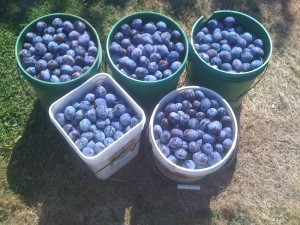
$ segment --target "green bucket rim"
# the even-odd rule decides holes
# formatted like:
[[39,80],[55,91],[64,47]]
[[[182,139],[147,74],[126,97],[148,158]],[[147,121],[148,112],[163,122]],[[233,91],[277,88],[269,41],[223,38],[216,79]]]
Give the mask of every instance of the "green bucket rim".
[[[100,65],[102,61],[102,49],[100,39],[96,30],[95,29],[88,21],[81,17],[73,14],[65,13],[52,13],[40,17],[32,21],[23,28],[17,39],[15,47],[15,56],[17,63],[18,67],[22,72],[23,75],[25,75],[25,78],[41,85],[45,85],[55,87],[62,87],[66,85],[67,84],[74,84],[83,79],[84,79],[85,75],[87,74],[99,64]],[[22,64],[19,55],[19,51],[18,46],[21,46],[20,43],[24,43],[24,38],[27,32],[33,28],[37,22],[41,21],[42,20],[48,20],[51,18],[55,19],[54,18],[57,17],[63,17],[68,18],[68,17],[73,20],[80,20],[86,24],[87,26],[87,30],[92,32],[93,38],[95,36],[98,49],[98,53],[96,59],[95,57],[95,61],[89,69],[79,77],[65,82],[55,83],[44,81],[34,77],[28,73],[27,73]]]
[[[252,80],[253,78],[252,74],[256,73],[255,77],[259,76],[263,69],[267,67],[273,51],[272,42],[271,38],[268,32],[264,27],[262,24],[252,17],[244,13],[238,11],[228,10],[220,10],[218,11],[214,11],[212,15],[205,20],[204,21],[204,16],[201,16],[195,23],[192,28],[191,36],[190,41],[190,46],[193,50],[189,53],[194,55],[198,61],[199,62],[205,66],[216,72],[218,72],[218,75],[212,74],[214,73],[209,74],[209,75],[219,79],[226,80],[234,81],[243,80],[249,80],[250,75]],[[202,27],[205,24],[211,19],[215,18],[219,16],[221,17],[230,16],[234,16],[236,15],[241,16],[245,18],[253,23],[261,29],[264,33],[264,34],[267,38],[269,47],[269,51],[267,56],[266,56],[263,64],[259,67],[253,70],[246,72],[233,73],[231,72],[221,70],[213,67],[202,59],[197,53],[196,49],[194,47],[194,38],[196,30],[196,28]]]
[[[160,13],[148,11],[141,11],[126,16],[121,18],[118,22],[115,23],[109,33],[106,43],[106,50],[108,59],[110,64],[113,68],[114,70],[119,72],[121,75],[123,81],[127,80],[134,83],[136,85],[142,87],[148,86],[150,84],[159,84],[167,82],[175,77],[181,75],[187,63],[189,52],[189,44],[188,39],[184,31],[178,23],[176,22],[171,18],[164,15]],[[183,59],[181,67],[169,77],[160,80],[154,81],[144,81],[131,78],[124,74],[116,67],[111,58],[109,51],[109,46],[111,42],[114,31],[121,26],[124,22],[125,21],[136,18],[140,15],[147,16],[155,16],[160,17],[156,20],[162,20],[165,22],[167,21],[168,24],[173,24],[183,37],[183,43],[185,47],[185,55]],[[148,21],[152,21],[154,20],[148,19],[146,20]]]

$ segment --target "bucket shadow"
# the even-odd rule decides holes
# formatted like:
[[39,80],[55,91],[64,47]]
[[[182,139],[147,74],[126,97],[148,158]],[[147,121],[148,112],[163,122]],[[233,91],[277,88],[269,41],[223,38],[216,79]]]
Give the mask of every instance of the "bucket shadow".
[[169,181],[161,176],[157,169],[153,166],[152,160],[148,153],[150,146],[146,139],[146,126],[142,134],[142,141],[139,155],[127,165],[105,182],[98,180],[69,146],[52,124],[39,102],[37,102],[29,118],[23,134],[14,148],[11,157],[7,170],[7,179],[11,190],[18,194],[29,207],[39,208],[39,225],[53,224],[108,224],[112,225],[127,224],[195,224],[201,222],[201,224],[211,224],[213,213],[209,207],[211,199],[225,190],[232,180],[236,164],[236,157],[228,167],[205,177],[200,181],[201,191],[178,190],[175,183]]
[[[222,9],[223,10],[233,10],[240,11],[249,15],[257,20],[262,23],[263,26],[267,26],[269,22],[273,28],[274,29],[270,30],[266,27],[265,27],[268,31],[272,37],[273,46],[278,49],[282,49],[282,46],[292,29],[293,25],[296,21],[292,14],[289,10],[289,5],[291,5],[292,0],[280,1],[282,0],[253,1],[246,1],[224,0],[212,0],[211,2],[212,10],[214,11]],[[277,6],[272,12],[268,12],[269,14],[264,14],[262,7],[265,7],[265,6],[272,7],[272,5],[280,6],[277,9]]]
[[34,109],[28,119],[23,135],[18,141],[13,150],[7,170],[7,180],[11,190],[18,194],[29,207],[39,207],[39,224],[43,225],[48,224],[103,224],[103,219],[107,221],[114,221],[120,224],[123,222],[125,209],[129,204],[130,196],[126,195],[130,192],[131,185],[122,185],[124,180],[120,179],[104,182],[98,181],[91,172],[69,146],[49,120],[48,114],[43,109],[39,102],[36,102]]
[[[232,158],[231,162],[218,171],[203,178],[198,182],[194,182],[200,185],[201,190],[181,190],[177,188],[177,183],[162,175],[153,162],[150,143],[146,143],[146,148],[142,149],[140,156],[140,163],[136,165],[136,173],[141,173],[136,178],[136,190],[132,194],[135,201],[132,210],[131,224],[187,224],[212,224],[213,211],[210,208],[210,203],[211,199],[217,196],[226,189],[231,182],[236,166],[237,158],[236,156]],[[148,181],[148,185],[144,184]]]
[[[239,140],[237,143],[235,153],[221,169],[211,174],[192,184],[199,184],[202,190],[182,190],[177,188],[178,183],[172,181],[161,173],[154,163],[152,154],[151,145],[147,139],[147,134],[144,134],[145,138],[138,158],[139,163],[131,168],[136,175],[134,182],[136,183],[135,188],[131,194],[134,199],[130,224],[134,225],[143,224],[184,224],[188,225],[201,224],[212,224],[212,219],[215,213],[210,208],[211,199],[217,196],[224,191],[231,183],[236,167],[239,148]],[[242,105],[235,112],[239,129],[240,116],[242,109]]]
[[3,24],[9,24],[8,28],[9,27],[12,27],[12,32],[21,31],[22,27],[22,24],[26,23],[28,18],[28,17],[27,13],[24,13],[24,9],[29,9],[33,7],[39,1],[35,0],[16,0],[10,1],[0,0],[0,20],[3,21]]

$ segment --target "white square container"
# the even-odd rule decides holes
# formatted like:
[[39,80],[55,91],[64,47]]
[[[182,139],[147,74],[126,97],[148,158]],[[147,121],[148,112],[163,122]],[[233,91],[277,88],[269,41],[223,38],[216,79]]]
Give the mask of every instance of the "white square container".
[[[69,144],[71,147],[95,175],[99,180],[106,180],[133,159],[139,153],[141,133],[144,127],[146,119],[144,112],[141,108],[126,92],[109,74],[103,73],[98,73],[84,83],[68,93],[53,103],[52,104],[49,109],[49,115],[52,122]],[[108,83],[112,85],[117,93],[127,101],[129,107],[131,107],[141,119],[139,123],[112,144],[95,156],[91,157],[88,157],[82,154],[82,153],[55,119],[56,114],[63,111],[67,105],[74,101],[79,99],[97,86],[103,83]]]

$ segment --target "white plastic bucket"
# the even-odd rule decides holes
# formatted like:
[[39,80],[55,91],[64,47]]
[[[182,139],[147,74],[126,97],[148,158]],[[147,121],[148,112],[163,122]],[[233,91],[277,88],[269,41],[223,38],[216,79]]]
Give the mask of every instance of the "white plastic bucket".
[[[103,73],[99,73],[94,76],[78,87],[65,95],[52,104],[49,109],[49,115],[52,122],[78,156],[79,156],[99,180],[106,180],[124,166],[139,153],[141,133],[145,124],[146,118],[144,112],[140,107],[126,92],[109,74]],[[66,106],[73,101],[79,99],[98,85],[99,85],[105,82],[112,85],[117,93],[127,101],[129,107],[133,109],[141,119],[139,123],[112,144],[106,148],[97,155],[92,157],[87,157],[82,153],[55,119],[56,114],[63,111]]]
[[[215,92],[209,89],[203,87],[197,86],[186,86],[173,91],[168,94],[159,101],[154,110],[151,116],[149,124],[149,140],[152,146],[153,159],[155,164],[163,175],[172,180],[176,182],[185,183],[190,183],[199,181],[203,177],[212,173],[220,169],[230,158],[234,153],[237,142],[238,129],[235,115],[232,109],[226,100],[221,96]],[[232,127],[233,137],[232,139],[233,143],[231,147],[227,152],[227,154],[223,157],[221,161],[214,165],[206,168],[200,169],[187,169],[174,164],[167,159],[160,150],[155,140],[154,135],[153,129],[155,116],[161,109],[169,103],[180,93],[184,92],[187,89],[198,89],[202,91],[207,97],[216,99],[219,103],[221,105],[226,108],[229,115],[232,119]]]

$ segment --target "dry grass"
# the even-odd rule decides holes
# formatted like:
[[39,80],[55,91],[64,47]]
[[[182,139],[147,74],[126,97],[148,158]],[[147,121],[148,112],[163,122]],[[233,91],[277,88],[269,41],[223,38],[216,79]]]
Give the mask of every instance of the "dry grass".
[[[200,15],[209,16],[216,9],[232,9],[242,11],[260,20],[270,33],[274,46],[272,58],[265,76],[256,87],[248,93],[238,114],[239,122],[239,143],[237,156],[230,167],[204,178],[201,182],[202,191],[193,191],[177,190],[175,185],[162,178],[157,172],[147,154],[148,144],[144,141],[139,156],[122,170],[105,183],[98,181],[75,155],[71,154],[65,142],[61,140],[57,133],[49,123],[44,124],[48,116],[39,112],[40,106],[36,104],[28,118],[28,122],[23,135],[14,147],[9,160],[1,159],[0,170],[8,172],[0,174],[0,224],[63,224],[150,225],[159,224],[163,225],[228,224],[279,224],[300,225],[300,138],[299,134],[300,120],[300,57],[298,53],[300,46],[300,1],[273,1],[269,0],[239,1],[206,0],[200,1],[193,0],[181,1],[177,0],[151,1],[111,1],[109,15],[98,15],[105,7],[96,1],[84,1],[86,9],[82,13],[96,19],[106,20],[104,26],[97,24],[97,28],[106,36],[114,23],[126,14],[142,10],[152,10],[163,13],[178,21],[188,35],[191,27]],[[42,133],[38,125],[44,123]],[[34,148],[35,154],[29,154]]]

